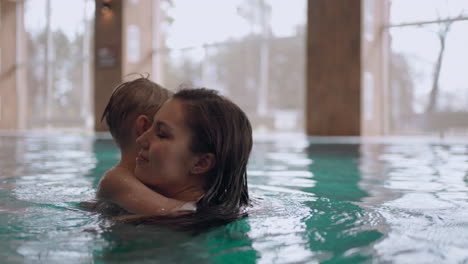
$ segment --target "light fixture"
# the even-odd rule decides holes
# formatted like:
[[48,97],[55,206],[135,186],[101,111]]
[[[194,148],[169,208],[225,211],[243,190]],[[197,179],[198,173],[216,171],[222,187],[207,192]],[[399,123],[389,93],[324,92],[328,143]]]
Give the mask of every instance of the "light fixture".
[[112,11],[111,6],[111,0],[102,0],[101,12],[102,11],[104,13],[108,13]]

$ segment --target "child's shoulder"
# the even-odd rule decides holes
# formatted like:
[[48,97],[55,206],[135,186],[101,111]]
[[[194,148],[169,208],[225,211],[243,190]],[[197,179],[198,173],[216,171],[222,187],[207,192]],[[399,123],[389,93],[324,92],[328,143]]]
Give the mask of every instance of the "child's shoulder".
[[103,177],[109,176],[107,177],[113,177],[114,175],[118,175],[129,176],[127,175],[133,176],[133,172],[130,170],[124,167],[118,166],[114,166],[104,173]]
[[127,169],[122,167],[117,166],[110,169],[104,174],[99,183],[97,193],[97,197],[100,198],[110,199],[112,196],[120,191],[119,188],[125,186],[125,183],[129,181],[130,177],[134,177],[133,172]]

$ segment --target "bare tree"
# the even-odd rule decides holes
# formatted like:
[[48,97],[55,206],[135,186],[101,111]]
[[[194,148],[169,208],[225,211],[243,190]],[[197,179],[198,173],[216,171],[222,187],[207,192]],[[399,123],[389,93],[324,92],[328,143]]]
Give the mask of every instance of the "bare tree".
[[440,24],[439,30],[437,33],[440,44],[440,48],[434,70],[432,87],[429,98],[429,102],[426,109],[426,113],[429,114],[433,112],[437,109],[437,100],[439,93],[439,81],[442,64],[444,54],[445,50],[447,36],[451,26],[454,21],[447,21],[449,22],[444,22]]
[[[434,70],[432,88],[429,97],[429,102],[426,109],[426,114],[434,113],[437,109],[437,105],[439,94],[440,89],[439,88],[439,83],[440,73],[442,68],[442,64],[445,51],[447,37],[451,27],[454,22],[463,17],[464,10],[463,9],[459,16],[453,19],[447,19],[444,21],[439,23],[439,30],[436,32],[440,43],[440,48]],[[441,20],[440,17],[439,15],[439,20]]]

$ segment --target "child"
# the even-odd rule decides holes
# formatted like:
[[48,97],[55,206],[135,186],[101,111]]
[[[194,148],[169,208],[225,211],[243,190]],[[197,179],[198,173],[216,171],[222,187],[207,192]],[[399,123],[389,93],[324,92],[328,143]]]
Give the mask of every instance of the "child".
[[170,92],[151,81],[145,78],[138,78],[138,79],[120,84],[113,93],[105,109],[101,120],[105,119],[113,138],[121,152],[121,158],[119,163],[104,174],[98,186],[97,197],[101,202],[98,203],[98,210],[102,210],[103,201],[108,201],[117,205],[132,213],[148,215],[165,215],[173,213],[184,207],[185,202],[169,198],[162,195],[151,189],[138,180],[134,175],[134,171],[136,164],[136,160],[139,150],[136,139],[151,126],[154,115],[161,106],[170,96]]

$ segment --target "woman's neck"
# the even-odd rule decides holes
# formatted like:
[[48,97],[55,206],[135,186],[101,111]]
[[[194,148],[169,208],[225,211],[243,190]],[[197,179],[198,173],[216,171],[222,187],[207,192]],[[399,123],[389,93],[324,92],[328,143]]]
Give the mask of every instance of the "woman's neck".
[[[198,201],[205,193],[203,189],[202,188],[191,185],[187,186],[181,186],[177,187],[165,186],[164,190],[161,188],[154,187],[150,186],[149,187],[155,191],[167,197],[178,200],[183,201],[189,202]],[[171,190],[169,191],[164,191],[166,190]]]

